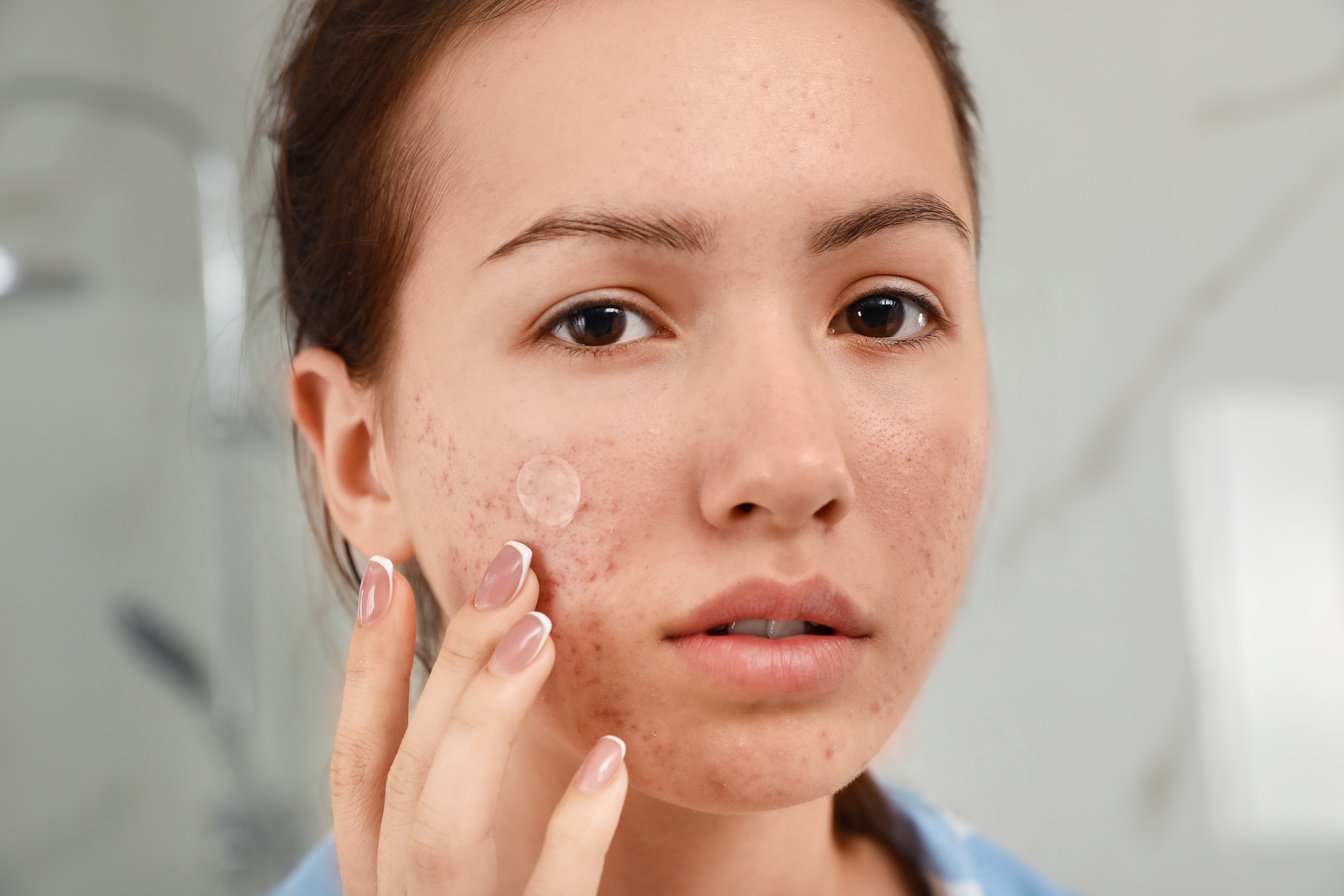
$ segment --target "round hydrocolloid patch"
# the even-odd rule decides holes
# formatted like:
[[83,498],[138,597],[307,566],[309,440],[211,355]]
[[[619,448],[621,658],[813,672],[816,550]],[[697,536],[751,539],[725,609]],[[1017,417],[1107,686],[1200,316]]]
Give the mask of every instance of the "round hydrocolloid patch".
[[526,512],[543,525],[558,527],[566,525],[571,521],[580,503],[580,481],[577,472],[568,462],[557,456],[542,454],[532,458],[523,465],[517,477],[517,495]]

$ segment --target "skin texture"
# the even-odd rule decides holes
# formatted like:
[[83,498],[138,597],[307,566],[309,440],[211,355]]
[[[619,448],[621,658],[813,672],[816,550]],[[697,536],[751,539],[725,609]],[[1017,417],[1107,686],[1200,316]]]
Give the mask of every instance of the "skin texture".
[[[901,892],[903,886],[870,847],[831,836],[831,795],[867,767],[909,710],[956,612],[975,534],[989,443],[990,412],[974,250],[946,228],[925,224],[883,230],[833,252],[810,255],[805,237],[817,223],[905,189],[938,194],[969,224],[973,213],[950,112],[931,58],[900,14],[883,2],[620,2],[601,0],[508,18],[438,61],[413,110],[444,159],[419,251],[400,295],[391,372],[374,390],[353,389],[333,355],[312,349],[295,358],[329,507],[340,529],[362,554],[417,559],[448,616],[473,594],[480,575],[507,539],[529,543],[542,587],[538,607],[554,621],[555,666],[513,747],[496,826],[504,892],[519,892],[538,852],[548,816],[588,747],[608,732],[627,741],[630,789],[603,876],[603,894]],[[827,695],[735,699],[681,668],[662,641],[673,622],[728,585],[757,574],[789,584],[822,572],[861,606],[871,635],[860,671]],[[566,206],[699,214],[718,228],[712,252],[696,253],[587,236],[528,245],[484,265],[484,258],[542,215]],[[887,349],[875,338],[828,329],[863,290],[881,282],[929,294],[952,324],[927,346]],[[604,355],[570,355],[540,325],[580,293],[635,305],[621,349]],[[566,527],[543,526],[522,509],[515,490],[519,469],[538,453],[564,458],[582,481],[582,502]]]

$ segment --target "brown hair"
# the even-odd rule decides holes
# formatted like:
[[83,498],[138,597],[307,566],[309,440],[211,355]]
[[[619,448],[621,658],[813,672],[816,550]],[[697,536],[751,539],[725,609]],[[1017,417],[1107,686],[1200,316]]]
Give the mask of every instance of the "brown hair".
[[[429,141],[405,136],[405,112],[433,59],[451,42],[468,39],[472,31],[496,19],[542,5],[541,0],[292,0],[279,40],[268,104],[261,123],[275,145],[272,211],[279,232],[284,308],[291,356],[307,346],[324,346],[343,358],[352,381],[361,387],[380,382],[385,370],[395,311],[394,297],[415,252],[419,225],[431,200],[427,181]],[[957,129],[963,165],[972,196],[975,235],[980,233],[978,111],[937,0],[890,0],[924,39],[937,67]],[[293,426],[293,447],[309,522],[322,547],[325,571],[353,603],[361,575],[348,542],[334,527],[322,496],[315,465]],[[836,830],[873,836],[885,844],[894,819],[875,781],[866,770],[835,797]],[[444,629],[438,603],[413,558],[401,567],[415,589],[420,637],[416,655],[428,669]]]

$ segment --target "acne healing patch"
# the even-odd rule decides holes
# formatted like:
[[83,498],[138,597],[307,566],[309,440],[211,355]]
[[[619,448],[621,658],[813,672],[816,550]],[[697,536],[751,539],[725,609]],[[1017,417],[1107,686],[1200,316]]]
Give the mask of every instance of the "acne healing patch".
[[571,521],[580,504],[580,481],[577,472],[568,462],[557,456],[542,454],[532,458],[523,465],[517,477],[517,495],[525,511],[536,520],[544,525],[555,527],[565,526]]

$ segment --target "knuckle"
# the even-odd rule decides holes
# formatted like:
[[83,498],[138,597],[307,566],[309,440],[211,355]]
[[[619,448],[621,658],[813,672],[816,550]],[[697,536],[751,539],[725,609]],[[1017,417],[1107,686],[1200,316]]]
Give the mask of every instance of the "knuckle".
[[336,740],[329,765],[329,775],[333,793],[343,795],[366,789],[372,773],[371,748],[360,737],[349,735],[341,735]]
[[345,664],[345,696],[348,700],[351,695],[362,695],[383,689],[383,678],[387,678],[387,667],[371,657],[361,656],[352,656]]
[[480,650],[469,644],[459,635],[455,638],[453,633],[448,634],[441,646],[435,664],[441,663],[453,670],[468,672],[473,671],[483,666],[483,658]]
[[347,682],[362,683],[371,679],[376,679],[385,667],[385,664],[380,662],[365,651],[353,651],[347,660],[346,673]]
[[408,860],[414,873],[424,879],[438,879],[447,875],[452,868],[452,864],[446,851],[438,849],[426,842],[419,833],[412,838]]
[[483,715],[471,707],[459,704],[450,718],[448,724],[448,734],[454,738],[471,739],[479,735],[488,733],[491,726],[491,718]]
[[421,789],[419,779],[404,771],[398,771],[395,767],[388,777],[385,789],[385,799],[389,808],[396,810],[405,810],[415,805],[419,799]]
[[459,858],[463,853],[458,830],[453,821],[438,813],[430,811],[417,812],[409,833],[409,860],[414,870],[419,874],[430,879],[443,877],[459,865]]

